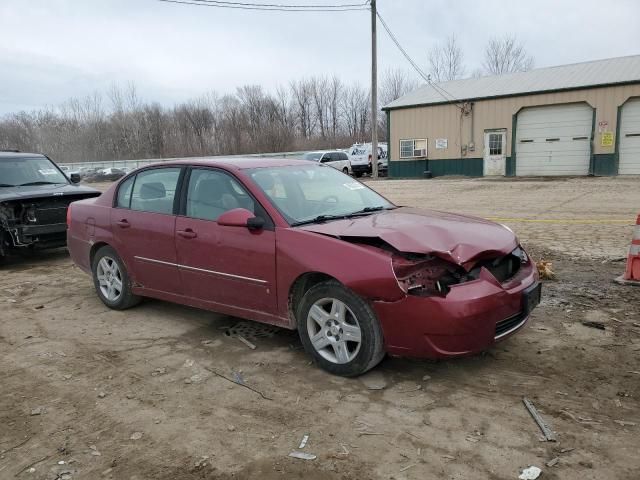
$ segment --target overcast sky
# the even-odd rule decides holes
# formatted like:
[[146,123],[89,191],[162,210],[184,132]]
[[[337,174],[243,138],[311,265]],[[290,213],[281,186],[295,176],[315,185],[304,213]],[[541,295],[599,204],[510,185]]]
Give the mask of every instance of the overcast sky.
[[[358,81],[366,86],[370,80],[370,17],[368,12],[310,13],[243,11],[162,3],[156,0],[0,0],[0,114],[58,104],[69,98],[106,90],[112,84],[134,82],[143,100],[160,102],[165,105],[195,97],[212,90],[227,94],[242,84],[260,84],[269,89],[295,78],[314,74],[338,75],[345,81]],[[640,53],[640,0],[522,0],[378,0],[378,10],[412,57],[426,69],[428,48],[454,32],[463,48],[468,73],[481,66],[483,46],[490,37],[507,33],[516,34],[535,59],[536,67],[578,62]],[[379,24],[379,68],[410,68]],[[357,3],[361,0],[282,0],[278,2],[251,0],[260,3]]]

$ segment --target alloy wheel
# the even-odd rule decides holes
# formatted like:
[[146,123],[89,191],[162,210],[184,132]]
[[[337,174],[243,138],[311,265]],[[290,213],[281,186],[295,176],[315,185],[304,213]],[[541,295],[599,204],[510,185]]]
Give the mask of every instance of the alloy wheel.
[[335,298],[322,298],[314,303],[310,309],[307,318],[307,328],[310,341],[316,351],[324,358],[330,362],[337,364],[345,364],[351,362],[359,353],[362,340],[362,334],[360,326],[354,313],[345,303]]
[[99,260],[96,271],[96,275],[98,280],[100,290],[102,294],[108,301],[113,302],[117,301],[123,293],[123,277],[117,262],[112,258],[108,256],[104,256]]

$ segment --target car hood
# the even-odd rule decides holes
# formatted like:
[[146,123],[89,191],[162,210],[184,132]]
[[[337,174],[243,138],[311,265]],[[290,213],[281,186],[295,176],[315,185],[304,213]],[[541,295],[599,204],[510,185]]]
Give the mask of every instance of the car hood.
[[12,200],[19,200],[41,198],[56,196],[68,197],[73,196],[80,196],[84,197],[93,196],[98,196],[102,193],[92,188],[78,185],[64,184],[58,185],[41,185],[17,187],[0,187],[0,202]]
[[401,207],[370,215],[296,227],[308,231],[331,236],[350,241],[367,243],[371,239],[379,239],[400,252],[433,255],[462,266],[468,269],[478,260],[498,255],[507,255],[519,245],[516,236],[504,226],[483,219],[437,211]]

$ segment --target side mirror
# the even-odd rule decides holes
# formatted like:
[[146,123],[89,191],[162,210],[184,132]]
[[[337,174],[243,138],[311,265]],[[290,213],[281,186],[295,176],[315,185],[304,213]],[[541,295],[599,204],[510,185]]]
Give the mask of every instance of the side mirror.
[[242,208],[236,208],[223,213],[218,218],[217,222],[219,225],[226,226],[245,227],[251,230],[258,230],[264,227],[264,219],[255,216],[253,213],[246,209]]
[[263,218],[259,217],[253,217],[248,219],[246,225],[249,230],[260,230],[264,227],[265,221]]
[[79,173],[71,173],[69,176],[71,182],[75,184],[80,183],[81,179],[81,177]]

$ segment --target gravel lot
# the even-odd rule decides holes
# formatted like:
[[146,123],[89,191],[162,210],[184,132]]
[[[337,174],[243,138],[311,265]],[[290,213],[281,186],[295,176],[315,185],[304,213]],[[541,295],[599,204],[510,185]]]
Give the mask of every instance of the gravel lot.
[[[441,209],[495,218],[513,228],[534,256],[552,260],[558,279],[544,284],[544,299],[528,328],[485,354],[454,361],[432,362],[390,358],[360,380],[331,377],[309,363],[294,333],[278,330],[273,336],[252,338],[256,351],[225,335],[225,329],[239,320],[152,300],[126,312],[111,312],[98,301],[89,278],[72,265],[64,250],[11,260],[0,275],[0,479],[232,479],[516,479],[524,466],[537,465],[549,479],[637,479],[640,466],[640,288],[618,286],[610,281],[624,270],[624,257],[635,218],[640,209],[640,179],[588,178],[549,181],[468,179],[382,180],[369,184],[399,204]],[[558,442],[541,442],[542,434],[522,404],[522,396],[528,396],[557,433]],[[317,455],[316,461],[288,458],[306,433],[310,439],[303,451]],[[582,321],[603,322],[605,331],[584,326]]]

